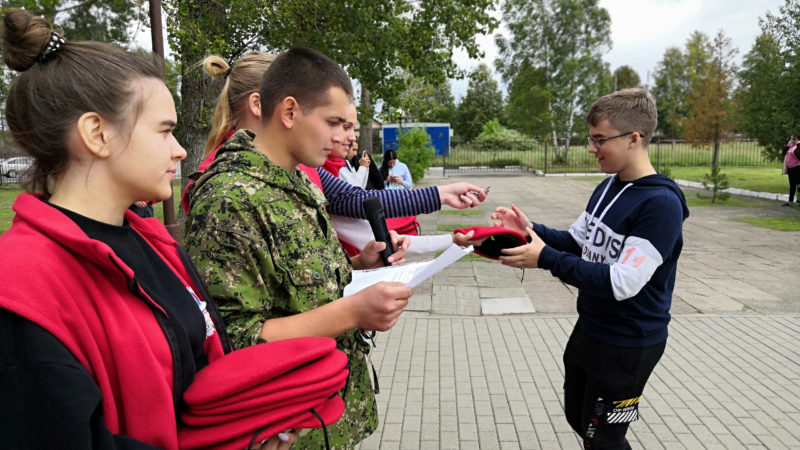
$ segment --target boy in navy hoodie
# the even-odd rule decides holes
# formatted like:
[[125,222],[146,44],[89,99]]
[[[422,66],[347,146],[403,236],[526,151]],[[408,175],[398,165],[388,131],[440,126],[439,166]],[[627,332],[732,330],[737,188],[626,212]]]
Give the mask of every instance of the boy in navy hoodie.
[[567,344],[564,355],[565,374],[564,393],[565,414],[572,428],[583,437],[586,448],[630,448],[625,436],[629,423],[638,419],[638,406],[647,380],[664,351],[677,263],[682,247],[682,224],[689,214],[683,193],[672,180],[656,172],[650,161],[647,148],[657,124],[656,106],[652,97],[641,89],[627,89],[601,97],[591,107],[586,119],[590,129],[589,152],[595,156],[603,172],[612,175],[598,185],[581,215],[567,231],[555,230],[529,220],[518,208],[498,208],[493,216],[499,225],[522,231],[530,236],[530,244],[503,251],[508,255],[501,258],[502,263],[513,267],[546,269],[564,282],[579,288],[577,303],[579,318]]

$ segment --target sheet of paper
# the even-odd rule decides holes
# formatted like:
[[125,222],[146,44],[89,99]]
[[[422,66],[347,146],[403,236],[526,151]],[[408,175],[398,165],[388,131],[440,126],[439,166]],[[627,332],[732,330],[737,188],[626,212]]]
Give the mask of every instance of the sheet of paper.
[[434,260],[419,261],[397,266],[389,266],[376,269],[353,271],[352,281],[344,288],[344,296],[351,295],[365,288],[381,281],[394,281],[404,283],[411,287],[415,287],[454,262],[473,251],[473,246],[463,248],[454,244]]

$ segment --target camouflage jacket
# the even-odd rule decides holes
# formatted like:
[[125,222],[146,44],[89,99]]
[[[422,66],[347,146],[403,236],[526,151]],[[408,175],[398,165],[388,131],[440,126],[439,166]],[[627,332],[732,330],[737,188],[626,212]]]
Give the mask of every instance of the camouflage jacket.
[[[327,212],[322,192],[299,170],[290,172],[273,163],[252,145],[253,132],[241,129],[220,149],[212,164],[201,174],[192,174],[195,181],[190,192],[190,210],[184,227],[184,245],[220,309],[235,348],[256,344],[265,320],[301,313],[340,298],[344,287],[351,279],[352,271],[349,260],[340,245]],[[328,429],[331,446],[350,447],[371,433],[377,427],[377,410],[365,358],[368,348],[352,329],[337,338],[338,347],[350,356],[351,372],[345,399],[346,407],[344,416]],[[298,440],[294,448],[317,448],[324,440],[320,429]]]

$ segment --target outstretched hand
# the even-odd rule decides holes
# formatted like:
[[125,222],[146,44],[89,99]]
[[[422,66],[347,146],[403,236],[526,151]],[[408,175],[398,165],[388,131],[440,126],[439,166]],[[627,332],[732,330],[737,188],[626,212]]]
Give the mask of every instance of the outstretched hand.
[[494,226],[499,226],[516,231],[524,235],[527,228],[532,227],[532,223],[524,213],[519,208],[512,204],[511,209],[503,207],[498,207],[492,215],[492,219],[495,220]]
[[545,247],[545,243],[535,233],[532,228],[527,227],[525,231],[531,239],[528,244],[513,248],[501,250],[508,256],[500,256],[501,264],[517,268],[538,268],[538,261],[541,251]]
[[476,206],[486,200],[488,194],[484,189],[470,183],[462,182],[438,186],[441,203],[457,209],[463,209]]

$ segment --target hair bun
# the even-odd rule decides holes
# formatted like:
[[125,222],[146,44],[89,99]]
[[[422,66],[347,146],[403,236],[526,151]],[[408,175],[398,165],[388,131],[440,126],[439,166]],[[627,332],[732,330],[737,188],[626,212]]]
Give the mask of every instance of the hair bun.
[[27,10],[12,8],[5,13],[0,27],[0,36],[3,48],[3,59],[8,67],[17,71],[27,70],[37,62],[37,57],[48,43],[52,34],[50,23],[42,17],[34,16]]
[[220,78],[224,77],[229,68],[229,64],[221,57],[217,55],[210,55],[203,60],[202,63],[204,71],[209,75],[214,78]]

